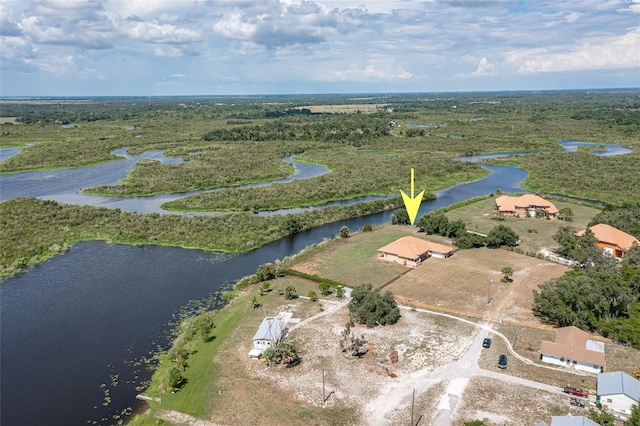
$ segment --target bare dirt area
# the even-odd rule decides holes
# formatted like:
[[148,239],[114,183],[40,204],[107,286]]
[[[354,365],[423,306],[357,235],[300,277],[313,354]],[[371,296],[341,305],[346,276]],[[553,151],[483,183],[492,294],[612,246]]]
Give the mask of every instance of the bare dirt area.
[[[322,424],[369,425],[382,424],[370,419],[383,418],[385,425],[406,424],[411,416],[412,391],[437,368],[457,360],[467,352],[476,333],[473,326],[450,319],[404,309],[400,321],[392,326],[369,328],[357,325],[354,333],[367,339],[368,354],[360,358],[345,355],[340,348],[340,337],[348,318],[348,310],[346,306],[337,311],[318,318],[291,332],[289,336],[299,348],[300,364],[292,368],[278,367],[267,367],[263,361],[249,358],[247,354],[251,346],[252,327],[243,326],[216,359],[221,376],[214,385],[220,392],[213,390],[212,415],[209,420],[215,423],[229,424],[229,420],[254,424]],[[438,411],[438,400],[446,383],[436,380],[415,393],[414,418],[422,417],[421,424],[431,424]],[[317,305],[303,298],[278,306],[293,313],[292,319],[304,318],[318,313]],[[281,417],[272,411],[259,416],[250,407],[263,406],[280,407]],[[337,299],[321,302],[327,310],[337,303]],[[323,370],[324,374],[326,403],[323,403]],[[268,298],[283,300],[274,292]],[[265,298],[265,308],[271,304]],[[288,412],[296,416],[284,417]],[[259,324],[256,318],[254,328]]]
[[485,425],[496,425],[509,426],[532,425],[538,422],[549,423],[552,416],[577,415],[585,415],[587,410],[583,408],[572,407],[569,402],[569,397],[539,390],[533,390],[524,386],[484,377],[474,377],[469,381],[458,410],[456,419],[452,422],[452,426],[462,426],[465,421],[483,420]]
[[346,104],[342,105],[314,105],[297,107],[294,109],[307,109],[314,113],[355,113],[359,111],[363,113],[371,113],[377,111],[377,110],[386,106],[385,104]]
[[[419,267],[403,276],[386,288],[398,296],[408,299],[436,306],[465,311],[493,320],[507,319],[527,323],[538,323],[531,310],[533,299],[532,290],[537,289],[539,284],[562,275],[567,271],[567,267],[544,260],[500,249],[478,248],[480,249],[459,250],[451,257],[444,259],[430,258]],[[514,272],[511,283],[503,283],[501,270],[504,265],[510,265]],[[491,303],[486,305],[490,290]],[[492,285],[489,291],[489,279]]]

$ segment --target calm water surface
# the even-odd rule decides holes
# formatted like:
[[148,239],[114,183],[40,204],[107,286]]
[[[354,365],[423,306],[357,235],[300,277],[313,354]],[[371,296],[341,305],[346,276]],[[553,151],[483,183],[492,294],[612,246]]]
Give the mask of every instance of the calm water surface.
[[[43,424],[51,425],[112,424],[124,408],[137,406],[135,385],[150,374],[134,362],[166,342],[167,325],[179,308],[192,300],[206,297],[228,283],[254,272],[259,265],[296,253],[307,246],[335,236],[344,224],[352,230],[361,229],[366,222],[375,225],[389,221],[391,212],[374,215],[327,225],[288,237],[245,254],[232,256],[169,247],[112,245],[97,241],[74,244],[71,250],[4,282],[0,287],[1,352],[0,421],[1,425],[20,425]],[[121,161],[80,169],[1,175],[2,200],[20,195],[35,195],[45,198],[82,187],[118,182],[140,157],[131,157]],[[459,185],[440,192],[436,200],[423,202],[418,215],[470,198],[495,192],[498,188],[506,192],[520,191],[527,172],[513,166],[484,166],[492,173],[477,181]],[[152,197],[138,197],[129,205],[136,210]],[[323,172],[317,169],[300,172],[299,178]],[[145,155],[160,156],[160,151]],[[106,396],[112,400],[106,405]]]

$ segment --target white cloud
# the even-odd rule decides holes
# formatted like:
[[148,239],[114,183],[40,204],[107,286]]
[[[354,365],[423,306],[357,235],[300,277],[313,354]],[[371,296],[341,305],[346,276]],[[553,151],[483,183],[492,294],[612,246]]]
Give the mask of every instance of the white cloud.
[[494,74],[495,72],[495,68],[493,64],[489,63],[486,57],[481,58],[481,59],[477,69],[473,72],[470,74],[475,75],[479,75]]
[[570,12],[569,14],[565,16],[566,21],[570,23],[573,23],[577,21],[582,15],[581,13],[575,12]]
[[396,72],[392,72],[382,69],[377,68],[373,65],[368,65],[363,68],[359,68],[356,64],[352,64],[348,69],[340,70],[328,70],[328,71],[316,74],[316,79],[323,81],[364,81],[387,80],[406,80],[412,78],[413,75],[409,72],[402,69]]
[[233,13],[225,19],[219,21],[214,24],[213,27],[214,32],[225,38],[243,40],[248,40],[256,34],[257,30],[257,25],[243,21],[242,15],[239,13]]
[[202,40],[202,35],[198,30],[194,30],[169,24],[161,24],[154,21],[140,22],[127,20],[121,23],[120,32],[130,39],[148,43],[161,44],[180,44],[198,42]]
[[584,42],[581,46],[561,52],[552,53],[545,49],[534,49],[514,51],[506,56],[506,63],[511,66],[517,67],[518,72],[526,73],[545,72],[558,72],[582,70],[591,70],[625,68],[640,68],[640,58],[638,54],[640,50],[640,27],[635,27],[623,35],[609,38],[608,40],[592,40]]

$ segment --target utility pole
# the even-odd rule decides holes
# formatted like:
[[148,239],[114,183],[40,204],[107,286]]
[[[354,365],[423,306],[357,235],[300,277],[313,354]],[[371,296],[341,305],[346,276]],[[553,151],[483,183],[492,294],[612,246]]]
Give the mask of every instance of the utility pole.
[[412,402],[411,411],[411,421],[410,426],[414,426],[414,412],[415,394],[415,388],[413,388]]
[[325,372],[323,367],[322,372],[322,376],[323,394],[323,406],[326,400],[325,393]]
[[489,304],[491,300],[490,291],[490,289],[492,281],[492,277],[490,276],[488,276],[488,293],[487,304]]

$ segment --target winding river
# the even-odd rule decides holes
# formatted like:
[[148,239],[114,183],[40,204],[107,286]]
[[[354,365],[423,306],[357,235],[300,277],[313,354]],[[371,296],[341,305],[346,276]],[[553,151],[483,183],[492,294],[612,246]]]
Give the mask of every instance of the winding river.
[[[97,241],[74,244],[71,250],[6,281],[0,287],[1,356],[0,360],[1,424],[6,426],[32,424],[114,424],[126,407],[139,408],[136,386],[151,375],[138,361],[160,346],[167,345],[165,333],[176,312],[191,300],[204,298],[240,277],[253,273],[260,264],[291,255],[310,245],[335,236],[344,224],[353,230],[361,229],[366,222],[375,225],[389,221],[391,212],[334,223],[293,235],[244,254],[234,256],[168,247],[112,245]],[[161,211],[160,204],[187,194],[132,198],[98,197],[81,194],[82,187],[117,183],[141,157],[175,162],[162,156],[159,150],[132,157],[121,151],[124,160],[78,169],[21,173],[0,176],[0,198],[4,200],[23,195],[144,212]],[[484,166],[491,172],[485,178],[440,191],[436,200],[422,202],[419,215],[467,199],[492,193],[498,188],[506,192],[520,191],[527,172],[513,166]],[[325,172],[322,167],[300,163],[288,158],[298,171],[287,180],[312,177]],[[624,154],[628,149],[607,144],[608,152],[594,152],[599,155]],[[468,161],[506,154],[491,154],[458,159]],[[584,143],[561,141],[570,149]],[[0,151],[0,157],[7,158],[7,151]]]

